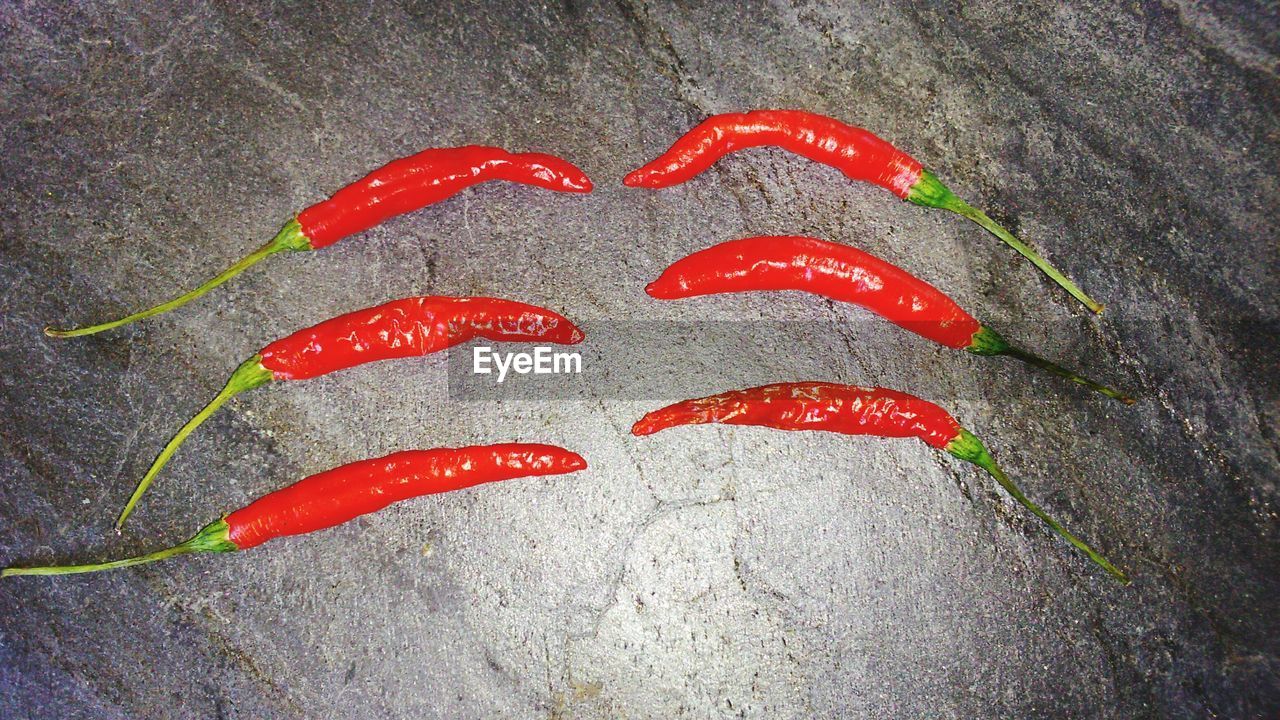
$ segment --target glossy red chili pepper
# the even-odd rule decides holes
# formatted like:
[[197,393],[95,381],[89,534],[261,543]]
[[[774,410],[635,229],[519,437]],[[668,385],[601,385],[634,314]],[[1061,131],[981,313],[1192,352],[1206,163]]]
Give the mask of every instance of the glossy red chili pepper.
[[838,169],[851,179],[874,183],[915,204],[950,210],[974,221],[1015,249],[1094,312],[1102,312],[1103,306],[1095,302],[1031,248],[989,218],[986,214],[962,201],[916,160],[870,132],[822,115],[796,110],[758,110],[750,112],[715,115],[702,122],[676,141],[663,155],[626,176],[623,183],[631,187],[662,188],[685,182],[707,169],[723,156],[741,149],[762,146],[775,146]]
[[211,524],[182,544],[137,557],[97,564],[4,569],[0,576],[29,575],[58,575],[98,571],[136,565],[194,552],[229,552],[251,548],[276,538],[309,533],[331,527],[406,499],[456,490],[484,483],[524,477],[563,474],[585,469],[588,465],[579,454],[552,445],[519,443],[404,451],[383,457],[356,462],[316,474],[265,496]]
[[583,340],[583,333],[571,322],[554,311],[509,300],[479,297],[424,296],[407,298],[342,315],[273,342],[239,366],[213,400],[183,426],[159,454],[134,491],[115,524],[118,530],[160,471],[189,434],[221,406],[242,391],[255,388],[274,380],[303,380],[374,361],[427,355],[479,337],[497,341],[538,341],[573,345]]
[[558,157],[539,153],[512,153],[497,147],[466,146],[428,149],[415,155],[393,161],[338,191],[328,199],[308,208],[289,221],[274,239],[202,285],[166,303],[110,322],[69,330],[46,329],[46,334],[55,337],[71,337],[92,334],[117,327],[171,310],[201,296],[269,256],[284,251],[305,251],[323,248],[351,235],[371,228],[395,216],[413,211],[445,199],[473,185],[489,181],[504,180],[562,192],[585,193],[592,189],[592,183],[579,168]]
[[963,427],[945,410],[922,399],[894,390],[819,382],[774,384],[683,401],[649,413],[633,426],[632,433],[640,437],[676,426],[711,423],[763,426],[783,430],[819,430],[854,435],[873,435],[887,437],[914,437],[984,469],[1013,497],[1106,571],[1124,583],[1130,582],[1126,575],[1028,499],[997,465],[981,441]]
[[789,236],[764,236],[728,241],[694,253],[672,264],[645,291],[653,297],[666,300],[733,292],[798,290],[861,306],[910,331],[943,345],[986,356],[999,355],[1014,357],[1128,404],[1135,402],[1131,397],[1081,376],[1033,354],[1011,346],[1001,335],[981,324],[944,293],[902,269],[854,247],[809,237]]

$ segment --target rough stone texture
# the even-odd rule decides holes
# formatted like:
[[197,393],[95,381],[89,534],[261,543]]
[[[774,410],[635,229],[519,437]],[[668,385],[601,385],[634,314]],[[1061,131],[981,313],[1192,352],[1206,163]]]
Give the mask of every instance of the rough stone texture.
[[[231,556],[193,558],[107,575],[0,582],[0,718],[866,717],[1274,718],[1280,709],[1276,522],[1280,157],[1277,9],[1225,3],[908,3],[375,3],[370,7],[13,3],[0,7],[0,298],[0,564],[119,556],[181,540],[220,512],[313,471],[402,448],[520,439],[562,443],[589,457],[591,470],[565,478],[519,481],[411,502],[333,530]],[[843,331],[722,353],[647,352],[638,340],[614,364],[713,391],[734,384],[813,377],[898,387],[941,402],[990,443],[1027,492],[1134,574],[1130,588],[1109,581],[976,472],[917,443],[702,427],[634,441],[625,430],[653,402],[592,392],[579,399],[450,402],[443,359],[388,363],[244,395],[204,426],[169,466],[121,539],[107,530],[116,509],[167,436],[221,385],[234,365],[268,340],[342,311],[422,292],[502,295],[555,307],[602,327],[619,321],[721,319],[844,322]],[[859,245],[930,279],[1007,335],[1144,396],[1129,409],[1012,364],[943,351],[856,311],[796,294],[738,296],[657,305],[640,288],[671,260],[721,239],[762,233],[808,233]],[[104,320],[163,299],[269,238],[290,214],[388,159],[430,146],[475,142],[559,153],[582,165],[599,189],[585,198],[491,183],[317,253],[275,258],[202,302],[127,330],[69,342],[44,339],[45,323]],[[625,189],[619,179],[707,113],[768,106],[808,108],[879,130],[1035,245],[1109,307],[1095,319],[978,227],[939,211],[927,211],[778,151],[743,153],[686,185],[659,193]]]

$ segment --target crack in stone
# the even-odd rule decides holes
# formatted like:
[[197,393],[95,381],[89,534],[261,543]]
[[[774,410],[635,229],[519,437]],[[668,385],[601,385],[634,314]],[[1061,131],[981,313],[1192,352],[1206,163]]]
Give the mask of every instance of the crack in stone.
[[[696,80],[688,70],[668,31],[660,22],[654,20],[641,0],[619,0],[618,6],[627,20],[636,27],[641,41],[646,47],[647,53],[662,74],[673,80],[677,98],[700,117],[714,113],[697,100],[692,91],[699,89]],[[654,49],[651,43],[645,41],[645,37],[654,36],[659,49]]]

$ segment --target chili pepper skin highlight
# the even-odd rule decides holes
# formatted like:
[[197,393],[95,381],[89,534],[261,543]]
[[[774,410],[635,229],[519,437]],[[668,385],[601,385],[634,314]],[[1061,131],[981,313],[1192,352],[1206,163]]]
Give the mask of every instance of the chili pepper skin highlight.
[[712,116],[690,130],[658,158],[627,175],[624,180],[626,186],[656,189],[680,184],[703,172],[725,155],[742,149],[761,146],[775,146],[837,169],[853,180],[873,183],[914,204],[949,210],[972,220],[1015,249],[1093,312],[1100,313],[1103,308],[1035,251],[977,209],[957,197],[917,160],[870,132],[815,113],[796,110],[757,110],[744,113],[729,113]]
[[996,463],[979,439],[961,426],[949,413],[934,404],[908,394],[883,388],[870,388],[821,382],[799,382],[774,384],[684,401],[648,413],[632,427],[632,435],[645,436],[676,426],[712,423],[761,426],[784,430],[817,430],[853,435],[873,435],[883,437],[913,437],[986,470],[1010,495],[1098,565],[1124,584],[1130,583],[1127,576],[1026,497]]
[[339,316],[271,343],[238,367],[222,390],[168,442],[139,483],[115,523],[118,531],[156,476],[190,433],[236,394],[274,381],[303,380],[374,361],[428,355],[478,337],[498,341],[537,341],[572,345],[582,341],[584,333],[565,317],[548,309],[509,300],[479,297],[422,296],[406,298]]
[[68,330],[45,329],[46,334],[53,337],[74,337],[101,332],[169,311],[201,296],[264,259],[279,252],[316,250],[373,227],[389,219],[446,199],[471,186],[490,181],[509,181],[561,192],[586,193],[593,189],[590,180],[579,168],[560,158],[542,153],[511,153],[501,148],[474,145],[452,148],[433,148],[393,161],[334,193],[331,197],[304,210],[286,224],[274,239],[200,286],[170,301],[114,321]]
[[902,269],[857,248],[815,238],[799,236],[761,236],[728,241],[694,253],[673,263],[645,291],[654,298],[668,300],[723,293],[798,290],[863,307],[903,328],[942,345],[981,355],[1011,356],[1127,404],[1134,404],[1133,398],[1008,344],[999,334],[980,323],[944,293]]
[[228,552],[248,549],[276,538],[311,533],[377,511],[393,503],[424,495],[442,493],[484,483],[524,477],[563,474],[585,469],[588,465],[579,454],[551,445],[514,443],[471,447],[405,451],[379,458],[356,462],[316,474],[266,496],[210,524],[184,543],[142,556],[97,564],[4,569],[0,577],[23,575],[59,575],[99,571],[142,564],[193,552]]

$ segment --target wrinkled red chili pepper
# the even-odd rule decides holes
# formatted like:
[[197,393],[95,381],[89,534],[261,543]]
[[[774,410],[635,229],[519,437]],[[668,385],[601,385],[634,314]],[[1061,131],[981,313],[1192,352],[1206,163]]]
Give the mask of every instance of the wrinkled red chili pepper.
[[509,300],[479,297],[422,296],[406,298],[339,316],[273,342],[239,366],[213,400],[185,424],[166,445],[137,486],[115,524],[119,529],[158,473],[190,433],[222,405],[237,394],[275,380],[303,380],[374,361],[427,355],[479,337],[497,341],[540,341],[573,345],[583,340],[583,333],[569,320],[550,310]]
[[1014,357],[1128,404],[1135,402],[1131,397],[1013,346],[993,330],[982,325],[945,294],[902,269],[854,247],[809,237],[791,236],[764,236],[728,241],[694,253],[672,264],[645,291],[654,298],[668,300],[713,294],[754,291],[801,290],[863,307],[914,333],[948,347],[964,349],[977,355]]
[[639,437],[677,426],[710,423],[763,426],[783,430],[818,430],[854,435],[873,435],[885,437],[914,437],[984,469],[1013,497],[1111,575],[1127,584],[1127,576],[1026,497],[997,465],[983,444],[942,408],[909,394],[882,388],[870,388],[821,382],[800,382],[768,385],[679,402],[647,414],[633,426],[632,433]]
[[465,146],[453,148],[434,148],[391,162],[338,191],[328,199],[309,207],[287,223],[274,239],[202,285],[170,301],[114,321],[70,330],[45,329],[46,334],[55,337],[71,337],[91,334],[114,328],[177,308],[217,287],[267,257],[282,251],[305,251],[323,248],[351,235],[371,228],[395,216],[414,211],[447,198],[473,185],[490,181],[504,180],[562,192],[585,193],[592,189],[592,183],[579,168],[561,158],[541,153],[512,153],[497,147]]
[[588,465],[579,454],[552,445],[511,443],[469,447],[403,451],[380,458],[360,461],[322,472],[262,497],[247,506],[208,525],[185,543],[137,557],[95,564],[4,569],[0,576],[73,574],[125,567],[195,552],[229,552],[251,548],[278,537],[304,534],[331,527],[379,510],[395,502],[426,495],[452,491],[484,483],[524,477],[563,474],[585,469]]
[[704,171],[725,155],[748,147],[776,146],[810,159],[836,168],[852,179],[876,184],[917,205],[950,210],[974,221],[1015,249],[1094,312],[1102,312],[1103,306],[1094,301],[1035,251],[977,209],[957,197],[915,159],[870,132],[815,113],[793,110],[758,110],[745,113],[729,113],[712,116],[682,136],[661,156],[626,176],[623,183],[630,187],[663,188],[682,183]]

